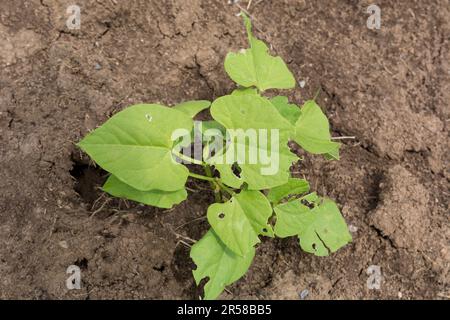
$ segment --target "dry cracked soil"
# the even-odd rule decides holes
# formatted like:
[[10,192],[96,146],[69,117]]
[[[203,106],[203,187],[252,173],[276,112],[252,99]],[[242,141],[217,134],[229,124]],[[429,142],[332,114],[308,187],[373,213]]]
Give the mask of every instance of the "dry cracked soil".
[[[161,210],[110,198],[99,190],[106,175],[73,145],[85,134],[125,107],[140,102],[158,102],[170,106],[182,101],[197,99],[212,100],[231,91],[235,86],[223,71],[225,53],[246,47],[245,31],[237,14],[246,1],[230,4],[225,0],[129,0],[77,0],[82,12],[80,30],[66,28],[67,9],[73,0],[0,0],[0,298],[43,299],[197,299],[201,292],[194,284],[191,272],[194,265],[189,256],[189,239],[199,239],[209,227],[203,216],[213,197],[203,184],[189,182],[189,199],[171,210]],[[301,85],[286,94],[299,105],[321,89],[318,101],[330,119],[333,136],[355,137],[343,140],[341,161],[330,162],[310,154],[293,170],[297,176],[306,176],[315,190],[336,200],[352,232],[354,242],[329,257],[321,258],[302,253],[295,239],[264,240],[248,273],[222,295],[224,299],[417,299],[450,299],[450,260],[448,130],[450,111],[450,2],[446,0],[421,1],[417,0],[375,1],[381,9],[382,24],[380,30],[369,30],[366,26],[368,1],[362,0],[254,0],[249,10],[254,20],[256,35],[271,44],[272,52],[283,57]],[[82,269],[82,286],[81,290],[68,290],[65,284],[67,267],[74,264]],[[369,290],[367,269],[374,265],[381,267],[381,289]]]

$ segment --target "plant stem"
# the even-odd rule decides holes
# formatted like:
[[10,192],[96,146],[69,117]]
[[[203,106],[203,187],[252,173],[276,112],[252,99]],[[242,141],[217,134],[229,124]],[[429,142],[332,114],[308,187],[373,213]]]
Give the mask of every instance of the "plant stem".
[[206,174],[209,178],[213,178],[212,171],[210,165],[206,164],[205,163],[204,168]]
[[211,187],[213,190],[215,198],[215,202],[220,202],[221,200],[221,196],[220,189],[217,188],[220,187],[217,183],[216,179],[213,178],[212,172],[210,165],[206,164],[205,163],[204,168],[205,172],[208,177],[214,179],[214,180],[210,182],[211,186]]
[[322,88],[320,87],[319,87],[313,99],[315,102],[316,100],[319,96],[321,92]]
[[176,156],[182,160],[189,162],[193,164],[202,165],[204,165],[203,161],[194,159],[183,154],[177,151],[173,150],[172,149],[172,153]]
[[225,185],[219,180],[217,180],[216,183],[217,183],[219,187],[232,196],[235,195],[235,192],[230,188]]
[[215,183],[216,180],[214,178],[201,175],[190,172],[189,175],[190,176],[197,179],[203,180],[210,181],[214,183]]
[[190,176],[197,179],[202,180],[209,181],[212,189],[214,193],[216,202],[221,202],[222,198],[221,190],[222,190],[229,194],[229,195],[234,196],[235,192],[230,188],[225,185],[217,178],[213,177],[211,168],[208,164],[202,163],[203,166],[205,171],[206,176],[190,172],[189,175]]
[[[226,192],[231,195],[234,195],[235,193],[233,190],[222,183],[219,178],[215,178],[215,183],[220,189],[225,191]],[[207,165],[205,165],[205,171],[208,177],[212,177],[212,175],[211,166]]]

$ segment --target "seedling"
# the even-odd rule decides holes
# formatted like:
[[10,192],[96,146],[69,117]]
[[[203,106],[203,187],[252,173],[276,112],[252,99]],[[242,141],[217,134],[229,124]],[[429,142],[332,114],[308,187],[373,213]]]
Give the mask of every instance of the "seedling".
[[[233,93],[219,98],[212,103],[205,101],[193,101],[182,103],[171,108],[155,104],[143,104],[132,106],[118,113],[88,135],[78,144],[97,164],[111,174],[102,189],[111,195],[162,208],[169,208],[185,200],[188,196],[185,186],[188,178],[209,181],[216,201],[208,207],[207,216],[211,229],[192,247],[190,255],[197,267],[193,272],[196,283],[208,277],[204,290],[204,299],[216,299],[226,287],[241,278],[251,266],[260,237],[298,237],[300,246],[305,251],[318,256],[326,256],[350,242],[351,236],[339,209],[333,201],[311,192],[307,180],[291,177],[290,167],[301,159],[289,149],[288,142],[294,141],[309,153],[323,155],[328,159],[339,159],[339,144],[331,140],[328,120],[314,100],[308,101],[300,108],[281,95],[270,99],[262,95],[267,89],[289,89],[295,87],[295,79],[281,58],[270,56],[267,45],[253,35],[250,19],[242,13],[251,47],[238,53],[229,53],[225,60],[225,71],[240,86]],[[190,157],[192,139],[200,132],[201,156]],[[193,117],[207,108],[214,120],[194,123]],[[196,167],[204,171],[201,175]]]

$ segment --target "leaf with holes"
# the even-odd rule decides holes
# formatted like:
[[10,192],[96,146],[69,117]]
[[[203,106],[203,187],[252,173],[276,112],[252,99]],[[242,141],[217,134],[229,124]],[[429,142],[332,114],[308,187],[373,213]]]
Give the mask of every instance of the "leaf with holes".
[[215,168],[219,171],[221,181],[228,186],[232,187],[237,189],[241,187],[244,181],[242,177],[240,175],[236,175],[233,170],[233,166],[238,166],[235,164],[231,165],[227,164],[216,164],[218,163],[214,164]]
[[143,104],[130,107],[112,117],[104,124],[85,137],[78,145],[82,149],[96,162],[103,168],[114,175],[129,186],[141,191],[156,189],[164,191],[176,191],[183,188],[189,173],[186,167],[172,160],[171,149],[173,144],[172,133],[176,130],[185,130],[189,133],[194,123],[191,118],[179,111],[155,104]]
[[[268,189],[286,183],[290,175],[289,170],[292,164],[298,160],[297,156],[291,152],[287,144],[288,138],[294,132],[294,127],[285,119],[279,113],[269,100],[258,95],[248,94],[250,95],[230,95],[222,97],[213,102],[211,109],[211,113],[214,119],[221,124],[228,130],[226,151],[208,160],[211,165],[219,164],[218,170],[236,185],[240,182],[246,182],[250,190]],[[232,177],[232,169],[223,166],[231,166],[236,162],[241,170],[240,177]]]
[[[287,144],[278,145],[276,150],[272,148],[276,146],[275,144],[268,149],[258,148],[257,152],[262,152],[270,155],[270,161],[266,164],[263,162],[259,162],[255,164],[239,164],[241,171],[241,176],[248,185],[248,189],[253,190],[260,190],[273,188],[285,184],[288,180],[290,176],[290,167],[299,160],[295,154],[291,152]],[[246,146],[248,152],[256,153],[256,151],[251,151],[253,148]],[[237,144],[237,148],[241,147]]]
[[180,203],[187,198],[187,193],[184,188],[176,191],[165,191],[157,190],[141,191],[134,188],[121,181],[113,175],[111,175],[103,186],[103,190],[111,195],[119,198],[123,198],[149,205],[161,208],[171,208],[175,205]]
[[352,240],[345,221],[335,203],[325,198],[321,204],[311,209],[304,205],[298,200],[292,201],[278,205],[274,208],[277,220],[275,227],[275,234],[281,238],[298,235],[301,248],[305,251],[320,256],[327,256],[330,252],[334,252],[348,243]]
[[199,285],[202,279],[207,278],[209,279],[204,288],[204,300],[216,299],[222,293],[226,286],[231,284],[243,276],[247,271],[251,264],[255,254],[255,249],[251,248],[245,255],[240,256],[231,251],[220,239],[212,229],[191,248],[190,256],[197,266],[193,273],[197,285]]
[[269,202],[261,192],[257,191],[245,191],[233,196],[227,203],[217,203],[213,204],[208,208],[207,217],[210,224],[223,243],[231,250],[238,255],[243,256],[253,249],[256,244],[260,242],[258,235],[273,236],[272,227],[268,224],[268,220],[272,213],[272,208]]
[[277,204],[283,199],[289,196],[296,195],[300,195],[309,191],[309,184],[306,180],[302,179],[293,178],[289,178],[288,182],[285,184],[271,189],[269,192],[267,197],[272,203]]
[[225,60],[225,70],[233,81],[244,87],[250,87],[254,86],[263,91],[270,89],[289,89],[295,87],[295,78],[289,70],[283,60],[279,57],[273,57],[268,52],[268,48],[265,43],[253,36],[251,21],[245,14],[241,13],[243,17],[247,31],[250,48],[238,53],[229,53]]
[[[249,190],[259,190],[268,189],[285,184],[291,175],[289,170],[293,163],[299,160],[297,156],[291,152],[287,144],[281,145],[276,145],[278,141],[266,147],[259,146],[254,144],[244,143],[243,140],[237,140],[229,144],[223,155],[218,155],[207,161],[216,168],[220,173],[221,178],[225,184],[235,188],[239,188],[243,182],[247,183]],[[238,177],[233,171],[233,166],[239,168],[240,173]],[[257,155],[265,155],[258,160]],[[255,155],[252,159],[251,155]]]
[[321,200],[319,196],[318,196],[316,192],[313,192],[302,197],[299,199],[305,202],[310,205],[316,206],[320,204],[320,200]]

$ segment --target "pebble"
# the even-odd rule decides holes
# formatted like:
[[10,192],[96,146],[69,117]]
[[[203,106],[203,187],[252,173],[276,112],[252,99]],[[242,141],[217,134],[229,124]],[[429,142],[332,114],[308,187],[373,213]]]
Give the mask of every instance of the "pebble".
[[68,245],[66,241],[64,240],[63,240],[58,243],[62,248],[67,249],[68,249]]

